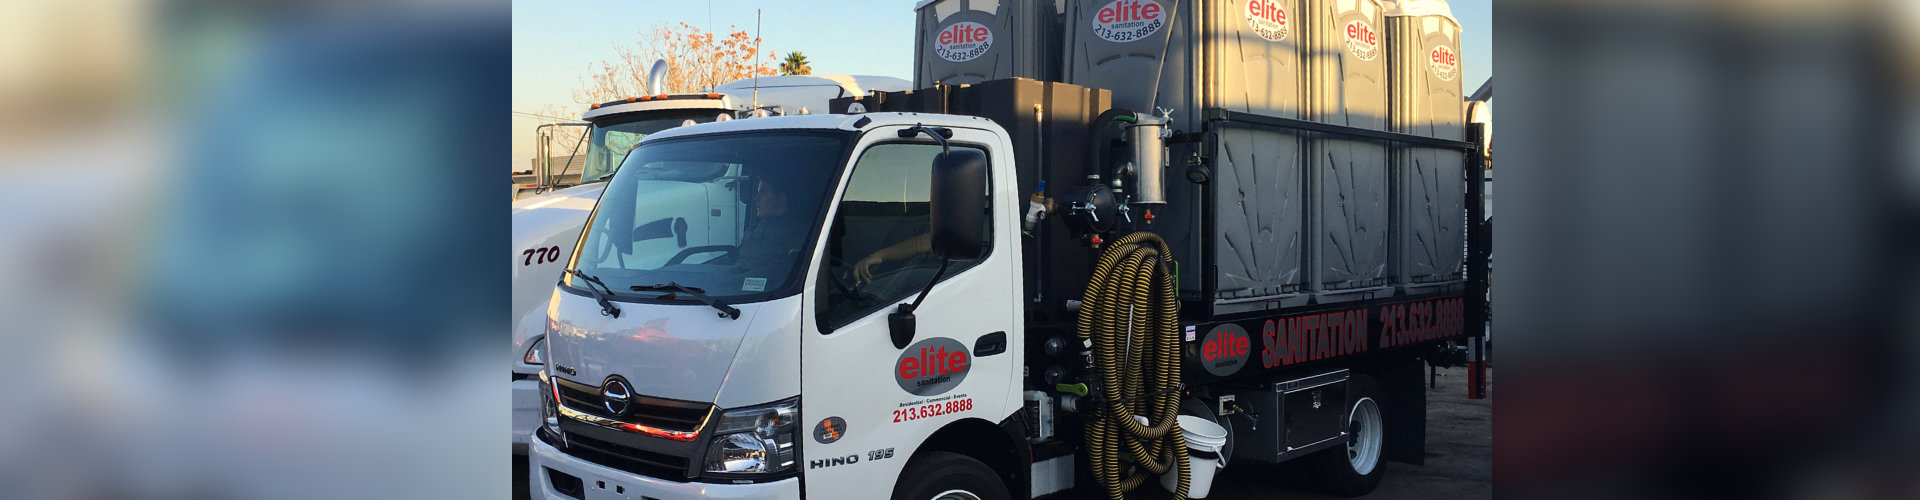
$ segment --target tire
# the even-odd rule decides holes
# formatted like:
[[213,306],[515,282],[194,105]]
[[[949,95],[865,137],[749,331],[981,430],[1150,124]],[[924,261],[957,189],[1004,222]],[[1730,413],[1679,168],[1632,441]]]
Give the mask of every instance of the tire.
[[1011,500],[1007,487],[991,468],[979,461],[960,454],[948,452],[931,452],[915,459],[907,465],[893,492],[893,500]]
[[1311,457],[1311,471],[1315,485],[1330,493],[1349,497],[1364,495],[1373,491],[1378,485],[1384,470],[1384,442],[1385,430],[1378,383],[1369,376],[1359,375],[1351,378],[1349,403],[1347,413],[1348,439],[1345,445],[1319,452]]

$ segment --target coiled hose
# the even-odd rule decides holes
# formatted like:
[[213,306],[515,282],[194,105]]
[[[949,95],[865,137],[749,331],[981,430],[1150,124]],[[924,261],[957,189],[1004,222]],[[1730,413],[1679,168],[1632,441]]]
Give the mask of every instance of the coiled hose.
[[[1077,336],[1092,340],[1093,367],[1097,373],[1097,399],[1087,416],[1086,446],[1093,475],[1113,500],[1121,500],[1125,492],[1176,467],[1179,479],[1173,499],[1185,500],[1191,475],[1184,438],[1177,424],[1181,383],[1180,358],[1177,320],[1178,306],[1171,269],[1172,255],[1164,240],[1151,232],[1134,232],[1113,243],[1103,253],[1092,274],[1077,317]],[[1130,473],[1122,462],[1122,451],[1134,458]],[[1134,420],[1134,414],[1149,417],[1146,427]]]

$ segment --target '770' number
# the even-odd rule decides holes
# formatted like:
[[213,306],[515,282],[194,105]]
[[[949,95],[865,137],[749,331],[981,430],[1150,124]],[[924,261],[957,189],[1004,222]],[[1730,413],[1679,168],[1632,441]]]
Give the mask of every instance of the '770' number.
[[560,248],[557,245],[552,247],[528,249],[522,252],[525,257],[523,261],[523,266],[557,261],[562,256]]

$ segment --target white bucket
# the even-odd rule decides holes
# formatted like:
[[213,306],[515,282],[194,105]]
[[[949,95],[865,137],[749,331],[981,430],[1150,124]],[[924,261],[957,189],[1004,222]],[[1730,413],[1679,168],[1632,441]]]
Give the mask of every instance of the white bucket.
[[[1226,466],[1227,458],[1221,452],[1227,440],[1227,430],[1209,419],[1187,415],[1180,415],[1177,421],[1190,451],[1209,452],[1218,458],[1195,458],[1190,454],[1186,457],[1190,464],[1190,476],[1188,497],[1196,499],[1204,498],[1209,494],[1212,480],[1218,471]],[[1176,491],[1180,474],[1176,468],[1163,474],[1160,481],[1163,487],[1170,492]],[[1147,417],[1135,415],[1135,419],[1143,425],[1147,425]]]

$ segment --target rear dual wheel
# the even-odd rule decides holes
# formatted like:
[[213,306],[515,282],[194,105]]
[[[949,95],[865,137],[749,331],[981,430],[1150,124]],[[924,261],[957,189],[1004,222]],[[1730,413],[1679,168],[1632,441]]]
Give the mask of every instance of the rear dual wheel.
[[1357,496],[1367,494],[1376,488],[1383,474],[1384,419],[1379,404],[1379,386],[1371,377],[1360,375],[1352,378],[1350,384],[1349,405],[1346,419],[1347,435],[1345,444],[1320,452],[1310,457],[1315,483],[1328,492],[1346,496]]

